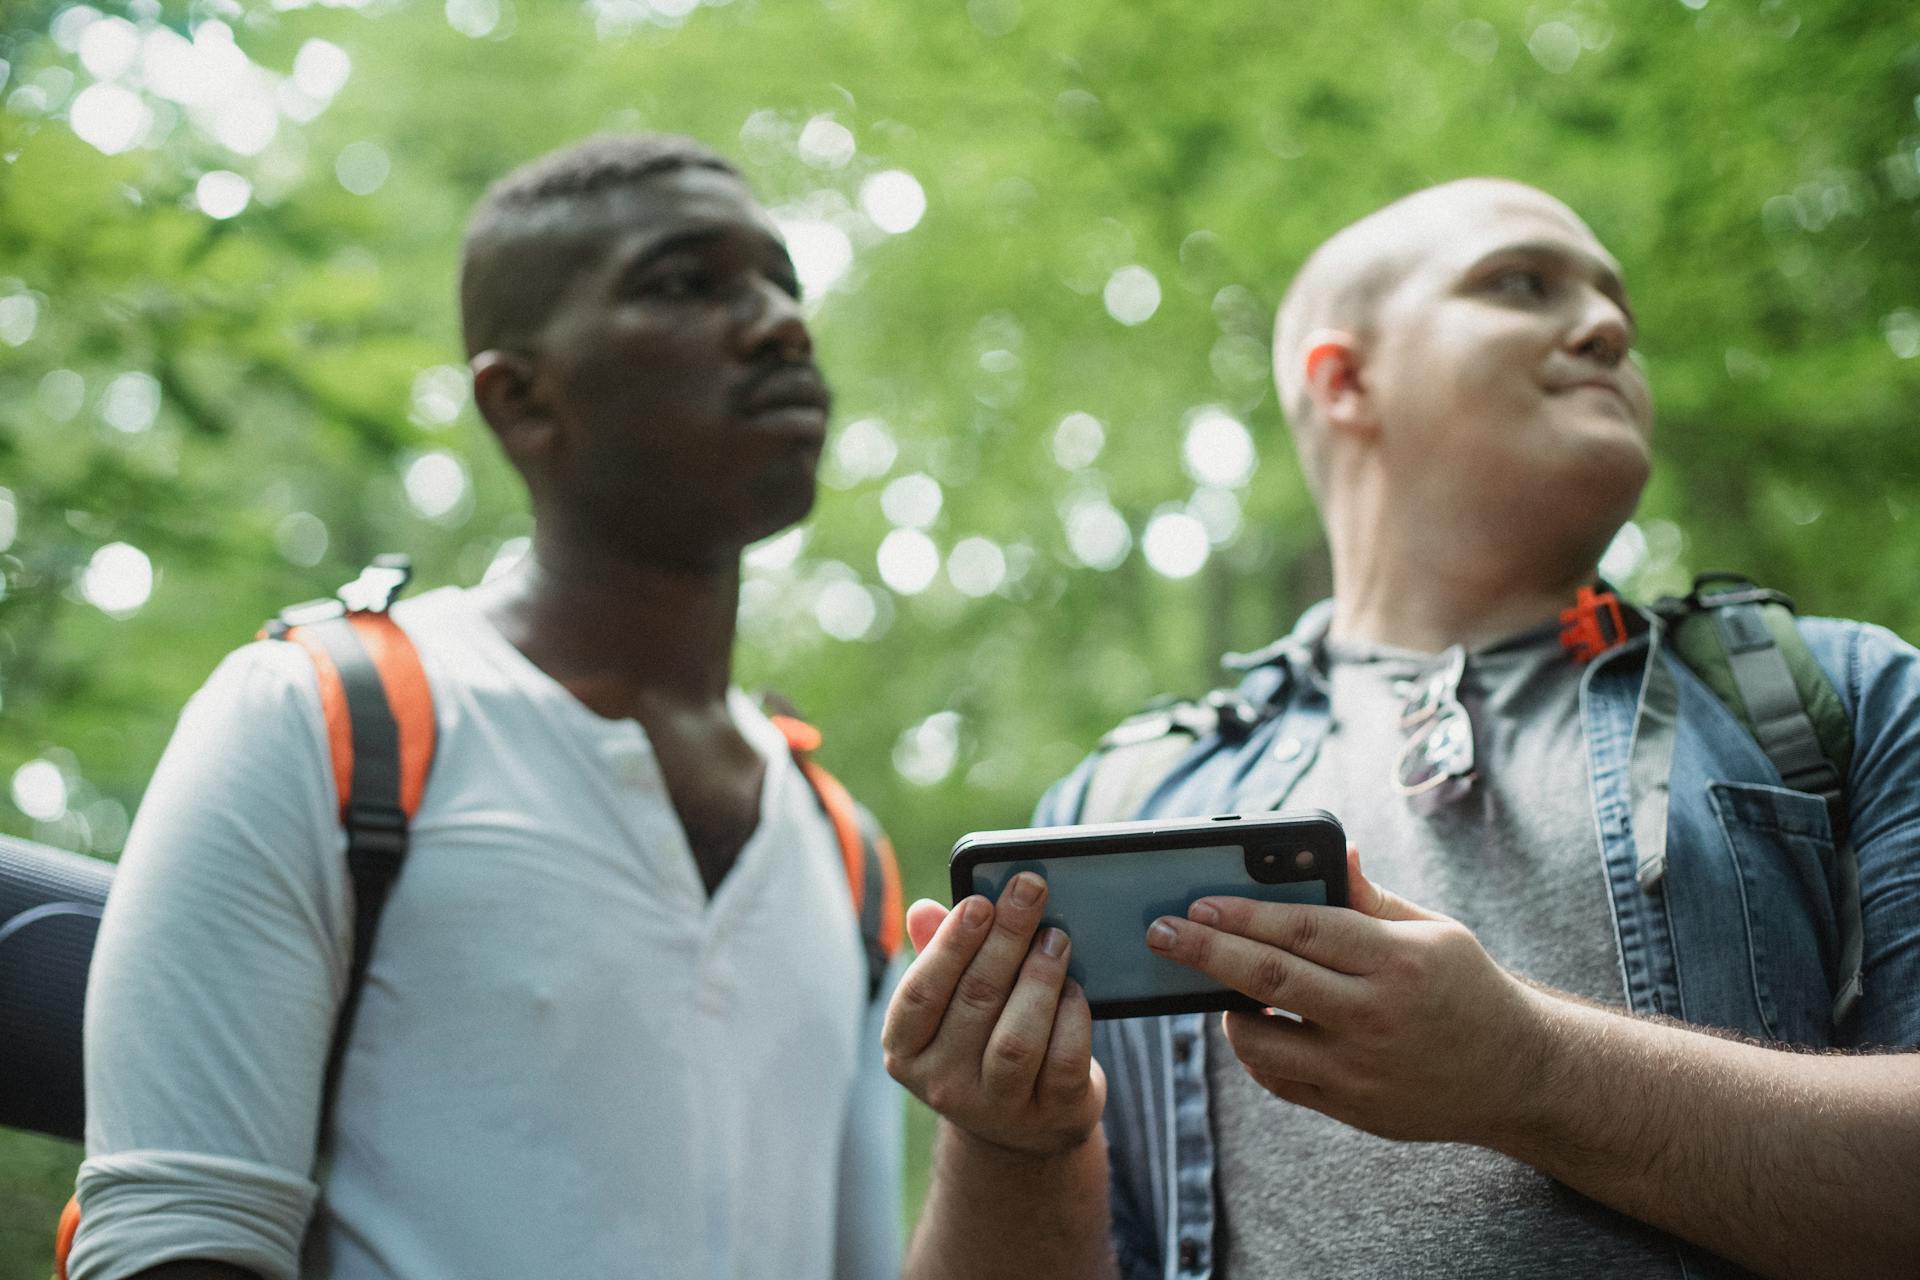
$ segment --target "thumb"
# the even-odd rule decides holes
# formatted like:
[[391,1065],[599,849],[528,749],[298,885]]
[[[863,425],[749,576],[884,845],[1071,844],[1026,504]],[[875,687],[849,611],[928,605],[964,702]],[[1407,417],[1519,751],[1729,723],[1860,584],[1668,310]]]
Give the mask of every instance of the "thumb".
[[1349,900],[1350,908],[1379,919],[1398,921],[1436,921],[1447,918],[1419,906],[1377,885],[1364,875],[1357,846],[1349,845],[1347,853]]
[[906,927],[909,938],[916,952],[923,951],[948,913],[948,908],[930,899],[919,899],[906,912]]

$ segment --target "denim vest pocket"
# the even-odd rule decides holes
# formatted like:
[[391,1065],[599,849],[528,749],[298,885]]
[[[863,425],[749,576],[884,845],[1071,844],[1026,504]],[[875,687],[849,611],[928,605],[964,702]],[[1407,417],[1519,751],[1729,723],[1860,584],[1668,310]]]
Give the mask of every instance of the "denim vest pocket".
[[1824,1045],[1830,1041],[1830,1015],[1838,950],[1838,932],[1833,909],[1834,844],[1826,806],[1818,796],[1768,785],[1716,782],[1708,786],[1709,798],[1738,872],[1755,1000],[1768,1037],[1797,1045]]

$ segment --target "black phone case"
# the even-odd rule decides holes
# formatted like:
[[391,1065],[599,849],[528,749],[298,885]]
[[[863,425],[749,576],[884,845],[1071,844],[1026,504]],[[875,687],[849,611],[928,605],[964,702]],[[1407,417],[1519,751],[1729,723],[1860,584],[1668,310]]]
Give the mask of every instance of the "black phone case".
[[[1168,885],[1164,894],[1156,897],[1151,890],[1127,901],[1139,904],[1125,914],[1145,921],[1159,915],[1182,916],[1195,897],[1236,892],[1234,885],[1189,892],[1180,885],[1178,854],[1183,849],[1213,849],[1229,844],[1242,846],[1246,879],[1236,896],[1258,896],[1258,887],[1314,881],[1324,885],[1326,905],[1347,907],[1346,836],[1336,818],[1322,810],[1298,810],[1279,814],[1226,814],[1194,819],[1145,821],[969,833],[956,843],[949,864],[953,903],[975,892],[975,868],[983,864],[1044,864],[1061,860],[1153,851],[1168,855]],[[1225,1010],[1259,1011],[1263,1005],[1231,989],[1217,987],[1197,993],[1089,1000],[1094,1018],[1114,1018]],[[1291,856],[1303,850],[1314,854],[1312,874],[1303,874],[1291,864]],[[1056,917],[1050,900],[1047,924],[1062,924],[1072,936],[1073,925]],[[1267,853],[1285,855],[1270,863],[1262,861]]]

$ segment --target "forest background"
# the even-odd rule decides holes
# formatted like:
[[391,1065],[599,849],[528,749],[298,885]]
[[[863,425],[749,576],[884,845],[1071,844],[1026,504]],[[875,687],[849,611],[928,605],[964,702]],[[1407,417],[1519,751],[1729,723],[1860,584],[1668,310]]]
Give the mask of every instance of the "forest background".
[[[113,858],[181,704],[223,655],[283,604],[326,594],[380,550],[410,551],[422,583],[471,582],[512,559],[529,531],[521,496],[471,410],[453,315],[452,271],[463,215],[488,181],[537,153],[598,130],[689,132],[737,158],[789,236],[838,408],[815,517],[752,552],[743,602],[739,680],[782,690],[827,732],[826,760],[893,830],[913,894],[944,895],[944,854],[962,831],[1022,823],[1043,786],[1150,695],[1220,684],[1217,654],[1262,646],[1329,585],[1325,549],[1274,402],[1267,357],[1272,310],[1289,275],[1319,238],[1379,203],[1435,180],[1491,172],[1543,185],[1579,208],[1626,267],[1659,410],[1657,480],[1605,567],[1642,598],[1683,587],[1694,570],[1734,566],[1793,594],[1807,611],[1868,617],[1920,638],[1920,7],[1845,0],[1354,0],[1322,5],[1033,0],[103,0],[96,6],[0,0],[0,830]],[[0,1133],[0,1280],[43,1277],[77,1148]],[[922,1194],[929,1125],[913,1110],[908,1213]]]

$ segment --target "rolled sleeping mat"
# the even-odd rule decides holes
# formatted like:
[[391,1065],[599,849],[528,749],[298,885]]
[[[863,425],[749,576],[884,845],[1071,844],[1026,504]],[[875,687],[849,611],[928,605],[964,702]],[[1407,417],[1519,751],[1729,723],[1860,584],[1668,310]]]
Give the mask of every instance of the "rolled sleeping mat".
[[84,1136],[82,1022],[88,967],[114,867],[104,861],[0,834],[0,1126],[26,1129],[76,1141]]

